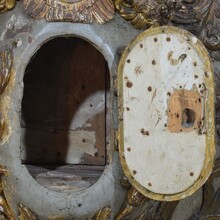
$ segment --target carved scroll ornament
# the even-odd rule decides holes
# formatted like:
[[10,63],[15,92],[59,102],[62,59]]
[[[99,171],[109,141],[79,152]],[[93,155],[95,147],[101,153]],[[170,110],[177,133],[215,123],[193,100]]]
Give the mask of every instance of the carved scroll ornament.
[[180,8],[181,8],[180,0],[173,1],[173,0],[164,1],[158,0],[140,0],[142,1],[134,0],[117,0],[115,1],[116,9],[118,10],[122,17],[129,21],[136,28],[140,29],[144,28],[148,28],[151,26],[157,26],[162,24],[166,24],[172,19],[174,11]]
[[70,1],[56,0],[23,0],[23,3],[27,14],[28,14],[34,18],[41,19],[39,18],[44,18],[48,21],[65,21],[85,23],[91,23],[94,21],[98,23],[102,24],[109,21],[113,18],[114,12],[114,3],[110,0],[74,0]]
[[2,51],[0,51],[0,93],[1,95],[4,91],[8,83],[10,77],[13,61],[13,57],[12,50],[10,49],[6,49]]
[[134,27],[140,29],[145,29],[151,26],[165,25],[171,23],[182,24],[187,25],[188,23],[191,27],[195,28],[195,24],[200,26],[202,22],[206,17],[209,11],[212,1],[210,0],[170,0],[166,1],[156,0],[140,0],[142,1],[134,0],[116,0],[115,3],[117,9],[123,18],[131,22]]
[[14,0],[2,0],[0,3],[0,12],[3,13],[14,8],[16,1]]

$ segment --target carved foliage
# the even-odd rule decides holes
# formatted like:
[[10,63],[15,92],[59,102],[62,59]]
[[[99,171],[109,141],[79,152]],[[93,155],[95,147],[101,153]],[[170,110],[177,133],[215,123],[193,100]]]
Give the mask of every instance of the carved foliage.
[[107,207],[104,208],[98,212],[95,216],[96,217],[92,219],[96,220],[106,220],[110,219],[111,212],[111,208]]
[[200,214],[200,218],[203,219],[220,219],[220,188],[218,185],[217,189],[215,189],[214,184],[215,178],[219,178],[220,176],[220,159],[215,162],[215,166],[212,174],[204,187],[204,192],[203,203]]
[[35,18],[44,18],[48,21],[68,21],[72,22],[91,23],[95,21],[101,24],[107,22],[113,18],[114,12],[114,3],[110,0],[74,0],[70,1],[56,0],[24,0],[23,2],[26,12],[31,16]]
[[142,1],[134,0],[116,0],[115,2],[116,8],[120,13],[122,17],[131,22],[132,25],[136,28],[140,29],[144,28],[148,28],[151,26],[157,26],[161,24],[166,24],[171,20],[173,16],[173,12],[177,9],[181,7],[180,0],[173,1],[171,0],[164,1],[158,0],[140,0]]
[[14,8],[16,1],[17,0],[1,0],[0,3],[0,12],[2,13],[7,11],[13,8]]
[[[7,176],[8,174],[6,167],[0,165],[0,219],[3,220],[13,220],[17,219],[11,209],[10,204],[8,204],[4,191],[3,180],[2,178]],[[19,207],[18,219],[21,220],[37,220],[36,216],[27,208],[21,205]]]
[[139,1],[135,0],[116,0],[115,4],[117,9],[123,17],[127,20],[129,20],[134,27],[140,29],[144,28],[148,28],[151,26],[163,25],[167,24],[171,22],[182,25],[189,25],[192,29],[199,28],[202,24],[203,19],[206,18],[213,0],[174,0],[176,1],[170,0],[166,1],[156,0],[143,0]]
[[19,208],[19,220],[37,220],[36,216],[27,208],[22,205],[20,205]]
[[7,50],[0,51],[0,95],[2,94],[5,89],[7,85],[9,80],[12,67],[13,63],[13,58],[12,51],[9,49],[5,49]]

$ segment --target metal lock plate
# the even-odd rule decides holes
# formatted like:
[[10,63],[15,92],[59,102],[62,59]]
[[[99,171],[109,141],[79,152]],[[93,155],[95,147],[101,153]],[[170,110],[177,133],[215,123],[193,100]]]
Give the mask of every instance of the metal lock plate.
[[189,32],[172,27],[160,27],[146,30],[134,40],[125,50],[120,61],[118,72],[119,76],[119,149],[121,162],[125,173],[132,185],[138,189],[141,193],[150,198],[158,200],[167,201],[180,200],[192,194],[204,184],[212,171],[215,151],[214,98],[214,93],[213,72],[209,56],[205,48],[199,40]]

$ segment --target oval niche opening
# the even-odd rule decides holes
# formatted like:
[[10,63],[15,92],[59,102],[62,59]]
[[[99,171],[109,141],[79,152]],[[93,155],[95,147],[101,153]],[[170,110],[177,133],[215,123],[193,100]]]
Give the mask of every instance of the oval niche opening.
[[110,87],[109,71],[107,63],[103,55],[92,45],[88,42],[82,39],[74,37],[58,37],[47,42],[34,54],[26,68],[24,78],[24,88],[22,104],[21,125],[21,160],[36,181],[43,186],[54,191],[79,191],[89,187],[95,183],[100,177],[105,169],[106,161],[106,150],[109,144],[109,121],[110,97],[109,93]]

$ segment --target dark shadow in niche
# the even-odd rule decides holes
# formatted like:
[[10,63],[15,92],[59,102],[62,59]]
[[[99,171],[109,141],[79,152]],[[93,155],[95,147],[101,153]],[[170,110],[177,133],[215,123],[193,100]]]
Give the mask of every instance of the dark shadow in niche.
[[[106,61],[102,54],[93,46],[84,40],[79,38],[70,38],[60,37],[49,41],[42,46],[32,58],[27,66],[24,77],[24,90],[22,104],[22,112],[21,127],[22,131],[21,140],[21,157],[22,163],[26,165],[30,173],[36,178],[43,177],[44,179],[42,185],[54,185],[54,181],[58,181],[57,185],[69,185],[65,182],[76,180],[83,180],[88,179],[92,176],[100,176],[106,164],[106,143],[109,138],[108,125],[108,119],[109,91],[110,87],[109,72]],[[49,176],[53,183],[45,182],[45,176]],[[84,175],[84,179],[80,178]],[[38,181],[42,182],[42,178]]]

